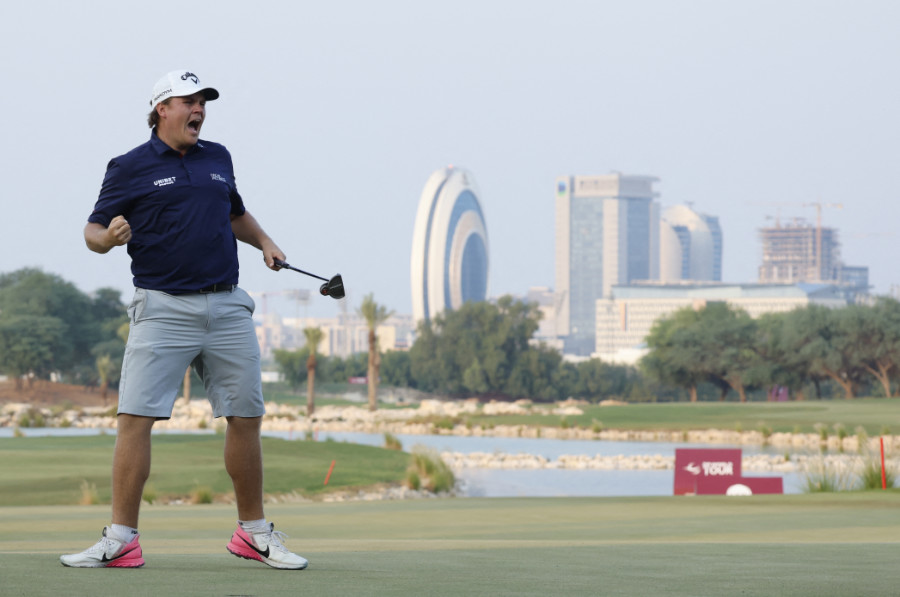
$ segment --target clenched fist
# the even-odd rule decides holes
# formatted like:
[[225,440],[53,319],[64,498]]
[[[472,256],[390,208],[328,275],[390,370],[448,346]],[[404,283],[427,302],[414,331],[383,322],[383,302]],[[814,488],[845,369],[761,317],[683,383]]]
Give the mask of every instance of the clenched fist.
[[119,215],[112,219],[107,229],[107,233],[110,246],[120,246],[128,243],[132,239],[132,234],[130,226],[123,216]]

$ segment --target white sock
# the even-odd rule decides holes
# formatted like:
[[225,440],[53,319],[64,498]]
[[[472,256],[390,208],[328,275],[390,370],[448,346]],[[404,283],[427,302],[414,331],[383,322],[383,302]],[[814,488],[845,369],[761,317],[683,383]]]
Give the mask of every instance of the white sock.
[[238,521],[238,523],[244,531],[252,534],[255,533],[266,533],[270,531],[270,526],[265,518],[251,521]]
[[138,533],[137,529],[125,525],[111,524],[109,527],[113,538],[126,543],[130,543]]

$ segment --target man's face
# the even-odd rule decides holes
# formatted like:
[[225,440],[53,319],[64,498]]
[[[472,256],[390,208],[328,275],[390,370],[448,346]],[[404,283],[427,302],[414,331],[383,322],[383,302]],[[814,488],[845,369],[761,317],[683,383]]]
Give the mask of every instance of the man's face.
[[172,98],[167,104],[159,104],[158,109],[160,120],[157,131],[158,135],[167,145],[183,153],[195,145],[199,139],[200,130],[205,119],[205,108],[206,100],[203,94],[199,92],[190,96]]

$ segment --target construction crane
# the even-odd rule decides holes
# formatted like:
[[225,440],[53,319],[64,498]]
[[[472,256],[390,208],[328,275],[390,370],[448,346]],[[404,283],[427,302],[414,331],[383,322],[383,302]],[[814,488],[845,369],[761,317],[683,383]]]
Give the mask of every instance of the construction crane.
[[816,207],[816,269],[818,280],[822,281],[822,208],[825,207],[842,209],[843,205],[839,203],[828,203],[824,204],[820,202],[811,202],[802,204],[805,207]]
[[[306,289],[294,289],[290,290],[269,291],[257,292],[247,292],[253,297],[260,297],[262,300],[262,308],[261,313],[264,317],[268,314],[267,301],[269,296],[284,296],[297,302],[298,306],[308,304],[310,299],[310,291]],[[299,320],[299,312],[298,317]]]

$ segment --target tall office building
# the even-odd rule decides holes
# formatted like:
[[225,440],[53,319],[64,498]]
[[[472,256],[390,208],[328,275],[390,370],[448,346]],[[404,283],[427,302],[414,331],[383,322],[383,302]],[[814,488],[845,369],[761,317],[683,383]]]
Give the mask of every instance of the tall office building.
[[617,173],[612,175],[559,177],[556,181],[556,291],[560,294],[557,329],[565,339],[565,353],[587,356],[594,351],[596,300],[609,295],[613,286],[638,280],[659,279],[659,205],[653,199],[657,196],[652,185],[659,179],[648,176],[628,176]]
[[682,280],[705,281],[721,281],[722,257],[722,236],[718,218],[698,213],[684,204],[665,208],[661,216],[660,235],[660,280],[664,282],[673,282]]
[[445,309],[458,309],[465,301],[486,301],[488,289],[488,240],[484,217],[479,201],[479,194],[472,174],[463,169],[449,167],[435,171],[426,182],[418,207],[413,235],[411,262],[411,281],[413,316],[415,322],[428,320]]

